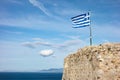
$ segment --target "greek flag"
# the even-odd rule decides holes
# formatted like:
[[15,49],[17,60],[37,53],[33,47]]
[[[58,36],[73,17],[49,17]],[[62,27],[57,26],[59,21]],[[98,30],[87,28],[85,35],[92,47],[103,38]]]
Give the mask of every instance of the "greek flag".
[[72,28],[80,28],[90,26],[90,21],[89,17],[90,19],[89,11],[88,13],[82,14],[71,18],[72,22],[73,22],[73,26],[75,26]]

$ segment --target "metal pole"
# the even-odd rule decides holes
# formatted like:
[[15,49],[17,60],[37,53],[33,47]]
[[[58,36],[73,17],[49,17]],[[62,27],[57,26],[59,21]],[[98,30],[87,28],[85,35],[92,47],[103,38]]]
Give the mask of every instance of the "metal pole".
[[90,46],[92,46],[92,33],[91,26],[89,26],[90,30]]
[[[90,22],[90,26],[89,24],[90,34],[90,46],[92,46],[92,32],[91,23],[91,19]],[[89,14],[89,13],[88,12],[88,14]]]

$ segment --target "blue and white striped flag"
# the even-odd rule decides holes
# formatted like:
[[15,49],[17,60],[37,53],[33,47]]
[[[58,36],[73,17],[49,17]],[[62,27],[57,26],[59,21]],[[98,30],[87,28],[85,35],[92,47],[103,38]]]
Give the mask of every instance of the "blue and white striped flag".
[[72,22],[73,22],[73,26],[75,26],[72,28],[80,28],[90,26],[90,21],[89,17],[90,19],[89,11],[88,13],[82,14],[71,18]]

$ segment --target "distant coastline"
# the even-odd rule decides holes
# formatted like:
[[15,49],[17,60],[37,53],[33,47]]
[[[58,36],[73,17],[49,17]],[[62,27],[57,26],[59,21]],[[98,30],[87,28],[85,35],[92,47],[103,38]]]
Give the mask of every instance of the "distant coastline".
[[26,73],[30,73],[28,72],[33,73],[63,73],[63,68],[49,68],[51,69],[46,69],[34,71],[0,71],[0,73],[2,73],[9,72],[7,73],[11,72],[15,73],[13,72],[17,73],[15,72],[20,73],[24,73],[22,72]]
[[38,72],[45,73],[62,73],[63,72],[63,68],[56,68],[58,69],[54,68],[49,69],[41,70]]

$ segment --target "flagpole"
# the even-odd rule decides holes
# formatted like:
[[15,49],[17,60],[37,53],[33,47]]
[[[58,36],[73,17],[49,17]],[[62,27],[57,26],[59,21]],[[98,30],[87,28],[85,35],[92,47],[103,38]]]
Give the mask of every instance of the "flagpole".
[[[90,22],[90,26],[89,24],[90,34],[90,46],[92,46],[92,32],[91,23],[91,19]],[[89,13],[88,12],[88,14],[89,14]]]
[[92,46],[92,33],[91,26],[89,26],[90,30],[90,46]]

